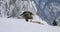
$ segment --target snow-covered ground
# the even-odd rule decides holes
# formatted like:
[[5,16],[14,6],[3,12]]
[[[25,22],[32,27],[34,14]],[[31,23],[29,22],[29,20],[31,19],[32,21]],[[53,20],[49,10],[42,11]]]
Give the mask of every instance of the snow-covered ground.
[[35,23],[27,22],[23,19],[17,19],[7,18],[9,19],[5,18],[0,18],[0,32],[60,32],[60,27],[52,26],[39,24]]

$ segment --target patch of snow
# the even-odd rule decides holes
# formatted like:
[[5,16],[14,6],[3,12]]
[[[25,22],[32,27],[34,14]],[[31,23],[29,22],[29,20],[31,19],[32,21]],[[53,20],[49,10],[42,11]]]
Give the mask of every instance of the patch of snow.
[[39,22],[45,25],[48,25],[46,21],[42,20],[38,15],[34,15],[33,18],[33,20],[31,21]]
[[27,22],[23,19],[18,19],[6,18],[0,18],[0,32],[60,32],[60,27],[55,27],[57,26],[53,27],[55,26],[44,25],[33,23]]

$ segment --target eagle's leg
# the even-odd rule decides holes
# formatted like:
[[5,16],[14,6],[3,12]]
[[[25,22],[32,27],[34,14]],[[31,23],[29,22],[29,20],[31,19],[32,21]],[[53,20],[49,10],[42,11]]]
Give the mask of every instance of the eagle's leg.
[[26,19],[26,22],[28,22],[28,19]]

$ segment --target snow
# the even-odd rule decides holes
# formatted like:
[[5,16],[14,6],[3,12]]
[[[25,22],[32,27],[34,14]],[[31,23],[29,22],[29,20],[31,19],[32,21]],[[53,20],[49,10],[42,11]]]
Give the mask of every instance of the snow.
[[53,26],[45,25],[34,23],[27,22],[23,19],[19,19],[7,18],[0,18],[0,32],[60,32],[60,27]]
[[33,21],[38,22],[39,22],[45,25],[48,25],[48,23],[40,18],[38,15],[33,15],[33,20],[31,21],[35,22]]

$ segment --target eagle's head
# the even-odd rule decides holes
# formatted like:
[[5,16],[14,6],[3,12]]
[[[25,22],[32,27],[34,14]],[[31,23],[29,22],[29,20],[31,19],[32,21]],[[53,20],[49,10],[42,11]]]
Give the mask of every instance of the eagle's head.
[[28,19],[33,19],[33,13],[28,11],[25,11],[20,15],[24,17],[22,18],[25,18],[28,22]]

